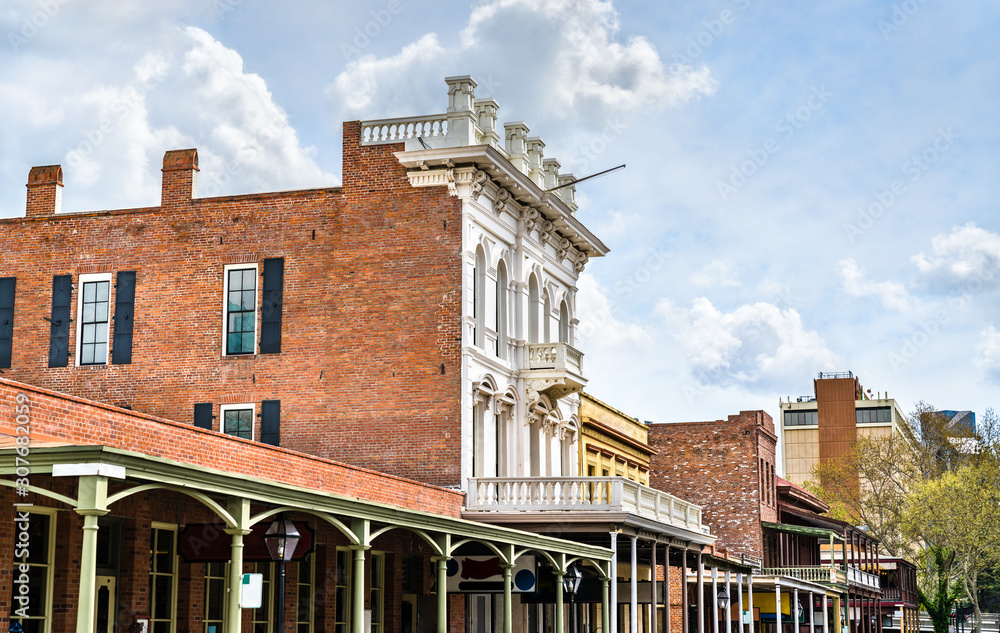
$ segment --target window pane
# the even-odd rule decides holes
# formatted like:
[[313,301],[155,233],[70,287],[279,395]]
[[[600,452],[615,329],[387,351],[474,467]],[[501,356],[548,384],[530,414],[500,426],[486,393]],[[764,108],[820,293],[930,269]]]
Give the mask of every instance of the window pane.
[[240,353],[241,349],[240,347],[241,339],[241,335],[238,333],[231,333],[228,335],[227,346],[227,353],[232,354],[236,353]]
[[102,324],[98,324],[94,326],[95,328],[95,343],[107,343],[108,329],[106,325]]
[[104,323],[108,322],[108,308],[109,304],[105,301],[106,302],[99,302],[94,305],[96,306],[95,313],[95,320],[99,322]]
[[96,325],[90,324],[84,324],[82,330],[82,341],[84,344],[93,343],[95,342],[96,332]]
[[89,323],[94,321],[95,310],[94,309],[94,304],[90,303],[83,303],[83,317],[82,319],[83,323]]
[[244,290],[242,293],[242,310],[254,310],[255,306],[254,295],[254,290]]
[[82,351],[82,355],[81,364],[94,364],[94,349],[93,345],[84,345]]
[[96,297],[97,301],[107,302],[109,298],[109,288],[110,282],[104,281],[96,283]]
[[93,302],[96,292],[96,284],[92,282],[84,283],[84,302]]
[[242,289],[242,271],[238,270],[229,270],[229,291],[237,291]]
[[107,343],[99,343],[94,346],[93,357],[93,362],[98,363],[104,363],[107,356]]
[[247,332],[251,333],[255,332],[254,321],[255,316],[253,312],[243,313],[242,318],[242,323],[238,329],[242,332],[247,333]]
[[255,288],[256,268],[249,268],[242,271],[242,275],[243,283],[242,287],[244,290],[249,289],[251,290]]
[[245,353],[252,353],[253,349],[253,340],[254,334],[251,332],[246,334],[242,335],[242,347],[241,351]]

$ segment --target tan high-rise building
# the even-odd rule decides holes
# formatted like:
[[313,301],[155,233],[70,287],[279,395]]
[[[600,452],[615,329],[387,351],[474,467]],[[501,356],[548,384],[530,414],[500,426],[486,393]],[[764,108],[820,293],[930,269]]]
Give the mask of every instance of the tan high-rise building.
[[892,435],[905,416],[895,400],[882,393],[864,389],[859,380],[852,372],[822,373],[814,381],[814,395],[790,398],[780,403],[782,432],[779,436],[782,449],[782,462],[786,479],[800,485],[811,478],[812,471],[817,464],[833,460],[847,454],[860,435]]

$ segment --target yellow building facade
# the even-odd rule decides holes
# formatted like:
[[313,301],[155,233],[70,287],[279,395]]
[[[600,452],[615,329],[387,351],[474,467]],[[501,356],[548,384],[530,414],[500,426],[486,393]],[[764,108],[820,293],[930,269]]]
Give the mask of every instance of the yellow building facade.
[[584,476],[599,477],[620,476],[644,485],[649,486],[650,458],[654,451],[648,447],[648,426],[633,418],[583,392],[580,401],[579,417],[581,430],[579,445],[580,474]]

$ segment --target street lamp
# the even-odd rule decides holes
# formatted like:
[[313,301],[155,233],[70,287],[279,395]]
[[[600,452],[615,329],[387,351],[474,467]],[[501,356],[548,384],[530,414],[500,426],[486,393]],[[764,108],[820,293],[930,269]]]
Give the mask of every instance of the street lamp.
[[717,621],[723,621],[725,616],[726,610],[730,600],[727,586],[723,586],[718,590],[717,597],[717,605],[720,612],[719,616],[717,617]]
[[267,529],[264,537],[267,548],[272,559],[279,562],[279,572],[277,582],[277,593],[278,599],[275,631],[283,633],[284,625],[285,563],[291,560],[298,544],[300,539],[300,535],[291,520],[285,519],[280,513]]
[[564,592],[568,594],[570,611],[570,629],[569,633],[576,633],[576,611],[574,605],[574,598],[582,580],[582,574],[576,566],[572,565],[567,570],[562,579]]

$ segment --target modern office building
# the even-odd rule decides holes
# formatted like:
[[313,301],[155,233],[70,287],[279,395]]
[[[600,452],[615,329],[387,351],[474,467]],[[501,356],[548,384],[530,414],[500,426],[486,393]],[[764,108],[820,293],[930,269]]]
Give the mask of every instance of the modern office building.
[[837,459],[848,454],[860,436],[891,436],[906,417],[897,402],[885,393],[864,389],[859,379],[851,372],[821,372],[814,381],[813,395],[786,398],[780,402],[780,439],[784,478],[799,485],[811,479],[813,469],[820,463]]

